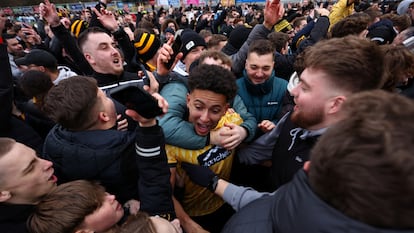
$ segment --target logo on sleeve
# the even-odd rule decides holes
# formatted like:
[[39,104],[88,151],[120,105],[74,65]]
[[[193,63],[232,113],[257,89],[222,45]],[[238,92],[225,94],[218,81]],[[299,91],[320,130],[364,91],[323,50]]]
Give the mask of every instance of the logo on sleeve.
[[199,155],[197,159],[200,165],[202,166],[209,167],[225,159],[231,155],[231,151],[226,149],[222,147],[216,146],[214,146],[205,152]]

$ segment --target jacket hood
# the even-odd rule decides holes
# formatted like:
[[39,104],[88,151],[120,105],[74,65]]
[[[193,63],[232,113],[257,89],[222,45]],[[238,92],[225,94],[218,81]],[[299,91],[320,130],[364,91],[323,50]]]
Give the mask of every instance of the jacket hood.
[[69,69],[68,67],[64,66],[58,66],[59,75],[58,76],[53,82],[54,85],[56,85],[62,80],[75,76],[77,76],[77,74]]

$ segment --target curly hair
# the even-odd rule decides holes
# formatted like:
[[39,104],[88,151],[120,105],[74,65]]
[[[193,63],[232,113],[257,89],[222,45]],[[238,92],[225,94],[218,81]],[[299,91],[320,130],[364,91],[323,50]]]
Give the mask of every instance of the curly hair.
[[365,13],[360,12],[351,15],[339,21],[331,27],[330,35],[333,39],[334,38],[344,37],[348,35],[358,35],[367,29],[371,19],[369,15]]
[[201,64],[192,70],[189,76],[188,80],[188,84],[190,93],[196,89],[213,91],[212,92],[224,95],[226,98],[227,102],[231,102],[236,95],[237,91],[237,87],[235,77],[232,72],[220,66],[215,65],[211,65]]
[[390,45],[382,45],[381,47],[384,51],[384,69],[385,83],[382,88],[382,89],[390,91],[396,91],[396,86],[404,81],[405,78],[414,76],[414,66],[413,68],[414,60],[414,54],[409,49],[402,45],[396,45],[398,46]]

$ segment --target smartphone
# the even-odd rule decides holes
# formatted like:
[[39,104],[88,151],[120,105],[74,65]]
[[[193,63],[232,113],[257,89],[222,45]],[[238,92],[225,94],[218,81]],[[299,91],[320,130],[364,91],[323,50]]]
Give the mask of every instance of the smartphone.
[[144,73],[143,81],[144,85],[146,85],[150,86],[150,79],[148,75],[147,71],[145,67],[142,63],[139,62],[138,65],[143,73]]
[[[25,23],[23,23],[21,24],[22,28],[31,28]],[[26,36],[30,35],[26,32],[24,32],[24,35]]]
[[165,65],[168,70],[171,69],[172,64],[173,64],[178,53],[180,52],[182,44],[181,37],[179,34],[177,34],[174,39],[174,41],[171,47],[172,47],[173,51],[173,54],[171,58]]
[[138,87],[136,83],[131,83],[116,87],[110,90],[109,95],[114,99],[123,104],[126,108],[134,110],[140,115],[145,118],[150,119],[163,114],[162,109],[158,105],[158,101],[154,97],[144,90]]

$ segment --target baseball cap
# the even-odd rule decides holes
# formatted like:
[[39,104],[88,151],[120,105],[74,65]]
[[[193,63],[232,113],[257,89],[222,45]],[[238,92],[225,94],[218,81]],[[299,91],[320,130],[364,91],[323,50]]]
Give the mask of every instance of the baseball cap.
[[15,60],[16,65],[20,66],[22,65],[26,65],[26,66],[30,65],[43,66],[48,68],[53,67],[57,67],[57,59],[50,53],[44,50],[40,49],[33,49],[27,54],[23,57],[19,58]]

